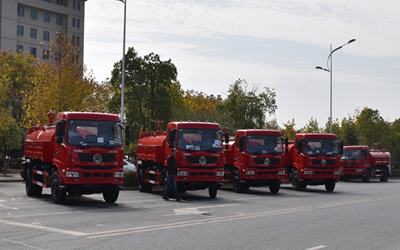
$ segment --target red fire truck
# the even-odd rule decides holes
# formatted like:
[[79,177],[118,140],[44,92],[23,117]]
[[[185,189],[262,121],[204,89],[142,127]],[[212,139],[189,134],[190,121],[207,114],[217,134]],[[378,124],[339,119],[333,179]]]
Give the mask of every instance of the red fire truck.
[[[118,116],[113,114],[86,112],[59,112],[56,117],[57,123],[53,124],[54,113],[49,113],[49,124],[42,126],[35,126],[30,128],[25,142],[25,162],[21,170],[21,175],[25,181],[26,192],[28,196],[37,196],[41,195],[43,187],[50,187],[54,203],[63,203],[67,195],[77,195],[97,193],[102,193],[106,202],[113,203],[117,200],[123,181],[123,127]],[[129,138],[129,128],[125,135]]]
[[387,182],[390,174],[391,174],[391,155],[388,151],[383,149],[369,150],[368,146],[345,146],[343,155],[341,159],[341,177],[345,182],[352,178],[361,178],[363,182],[368,182],[372,176],[374,178],[379,177],[381,182]]
[[308,185],[325,185],[326,190],[329,192],[333,191],[336,183],[340,177],[340,156],[343,146],[338,140],[336,135],[332,134],[312,133],[300,133],[295,135],[295,141],[289,144],[288,151],[285,157],[286,163],[286,182],[291,182],[294,189],[297,190],[302,190]]
[[[234,191],[239,193],[251,187],[269,186],[270,192],[275,193],[279,192],[281,181],[285,178],[284,157],[284,140],[280,131],[268,130],[240,130],[236,131],[235,139],[230,142],[228,148],[224,150],[224,161],[225,165],[224,170],[225,171],[224,180],[227,183],[232,183]],[[230,138],[226,135],[225,143]]]
[[177,152],[175,157],[177,164],[177,174],[176,179],[178,191],[183,193],[187,190],[196,190],[208,188],[209,196],[213,198],[217,196],[218,185],[223,182],[224,171],[223,166],[222,133],[220,125],[216,123],[196,122],[170,122],[167,126],[167,131],[144,132],[140,134],[137,146],[137,174],[139,189],[142,192],[151,192],[154,185],[162,185],[165,189],[167,182],[167,157],[171,152],[171,148],[176,148]]

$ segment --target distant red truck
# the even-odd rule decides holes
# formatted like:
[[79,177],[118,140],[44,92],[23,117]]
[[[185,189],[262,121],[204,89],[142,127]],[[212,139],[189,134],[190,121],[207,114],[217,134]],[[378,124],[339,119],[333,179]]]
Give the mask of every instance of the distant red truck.
[[224,183],[232,183],[235,192],[241,192],[252,187],[268,186],[272,193],[279,193],[281,182],[284,178],[285,174],[284,145],[284,140],[281,132],[273,130],[264,130],[246,129],[246,130],[237,130],[234,139],[229,142],[229,147],[224,150],[224,169],[225,173],[224,178]]
[[289,144],[285,157],[286,164],[285,167],[287,175],[285,181],[290,182],[295,190],[301,190],[307,187],[307,185],[325,185],[326,190],[329,192],[333,191],[340,177],[340,155],[343,147],[334,134],[312,133],[300,133],[295,135],[295,141]]
[[341,161],[341,170],[340,168],[341,178],[345,181],[354,178],[360,178],[364,182],[368,182],[371,178],[375,178],[379,177],[381,182],[387,182],[389,177],[391,174],[391,154],[387,150],[381,149],[371,150],[366,146],[359,146],[345,146],[343,155]]
[[177,173],[176,178],[177,188],[179,192],[184,192],[187,190],[198,190],[208,188],[210,198],[216,197],[218,188],[223,181],[224,174],[223,163],[222,132],[219,124],[215,123],[201,122],[170,122],[167,126],[167,130],[163,131],[145,132],[141,133],[137,145],[137,178],[140,192],[151,192],[154,185],[158,185],[166,187],[168,174],[167,171],[167,157],[171,152],[171,148],[176,148],[177,152],[175,156],[177,164]]

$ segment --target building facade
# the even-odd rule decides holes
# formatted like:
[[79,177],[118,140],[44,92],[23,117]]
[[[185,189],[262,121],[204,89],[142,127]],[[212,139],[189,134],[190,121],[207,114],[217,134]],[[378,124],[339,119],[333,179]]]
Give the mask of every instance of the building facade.
[[45,51],[49,48],[51,40],[55,40],[57,32],[66,34],[77,44],[77,48],[83,51],[84,35],[84,24],[85,0],[0,0],[0,49],[3,50],[11,49],[18,52],[28,52],[32,54],[37,58],[47,58]]

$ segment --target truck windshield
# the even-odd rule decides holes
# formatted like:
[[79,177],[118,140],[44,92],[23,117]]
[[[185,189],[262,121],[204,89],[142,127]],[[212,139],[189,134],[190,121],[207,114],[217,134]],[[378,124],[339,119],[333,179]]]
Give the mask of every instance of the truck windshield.
[[342,159],[355,160],[360,160],[362,158],[362,154],[361,149],[344,149]]
[[68,126],[67,139],[69,145],[92,146],[97,146],[112,147],[121,146],[123,142],[122,138],[122,129],[118,122],[114,121],[83,120],[68,120]]
[[204,129],[184,128],[182,129],[178,129],[178,139],[177,143],[179,149],[183,150],[206,151],[215,151],[222,150],[222,134],[220,130],[216,129]]
[[273,135],[249,135],[246,139],[246,151],[249,153],[259,154],[268,153],[282,153],[283,151],[283,139],[281,136]]
[[310,155],[335,155],[339,154],[339,144],[337,140],[335,139],[327,139],[315,138],[305,139],[305,154]]

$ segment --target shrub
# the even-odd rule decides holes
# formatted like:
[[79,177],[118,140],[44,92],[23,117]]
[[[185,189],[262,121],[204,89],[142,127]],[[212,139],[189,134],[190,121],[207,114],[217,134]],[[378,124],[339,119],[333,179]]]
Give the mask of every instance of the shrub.
[[137,181],[136,172],[132,171],[126,171],[125,170],[124,175],[123,179],[124,177],[123,184],[125,186],[137,186]]

